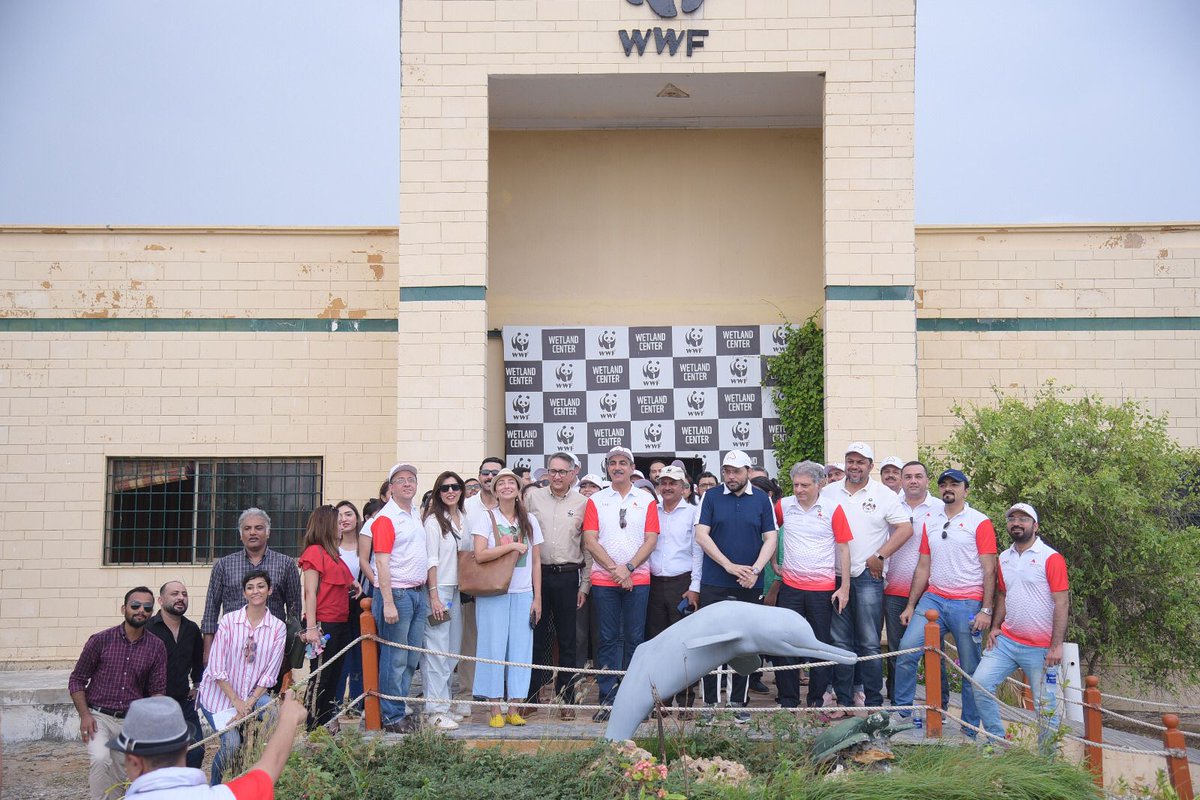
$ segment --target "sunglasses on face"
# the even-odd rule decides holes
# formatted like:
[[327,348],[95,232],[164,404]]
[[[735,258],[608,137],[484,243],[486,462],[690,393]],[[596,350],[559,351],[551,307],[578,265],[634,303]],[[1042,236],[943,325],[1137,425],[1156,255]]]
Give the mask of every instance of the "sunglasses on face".
[[623,529],[627,527],[627,509],[621,508],[619,511],[619,526]]
[[500,470],[480,470],[480,476],[494,476],[498,475]]
[[439,487],[439,492],[443,493],[456,492],[460,492],[464,489],[462,484],[445,484]]
[[153,601],[149,602],[135,601],[130,600],[127,604],[130,609],[135,610],[145,609],[146,611],[150,611],[153,609],[154,605]]

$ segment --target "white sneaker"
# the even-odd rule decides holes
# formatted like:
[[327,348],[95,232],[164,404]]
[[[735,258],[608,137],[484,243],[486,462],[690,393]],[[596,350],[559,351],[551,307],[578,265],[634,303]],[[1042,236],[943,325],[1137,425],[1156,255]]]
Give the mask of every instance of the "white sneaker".
[[435,714],[430,720],[430,724],[435,728],[441,730],[454,730],[460,727],[458,723],[451,716],[444,714]]
[[455,703],[452,709],[454,715],[460,718],[467,718],[471,716],[473,711],[473,706],[467,703]]

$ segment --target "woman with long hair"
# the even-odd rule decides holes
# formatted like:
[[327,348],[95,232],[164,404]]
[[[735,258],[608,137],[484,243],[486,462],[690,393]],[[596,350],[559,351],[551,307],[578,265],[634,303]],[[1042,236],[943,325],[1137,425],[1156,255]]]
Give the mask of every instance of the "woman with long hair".
[[[541,588],[540,549],[543,539],[538,521],[527,512],[520,495],[521,479],[510,469],[501,469],[493,480],[492,491],[499,505],[475,518],[472,533],[475,559],[483,564],[515,551],[519,555],[507,593],[496,596],[475,598],[478,633],[477,655],[482,658],[530,664],[532,657],[534,627],[541,617]],[[474,694],[492,700],[489,727],[499,728],[507,724],[524,725],[525,721],[511,705],[507,719],[501,712],[501,702],[506,696],[511,701],[521,702],[527,697],[531,678],[530,667],[506,667],[482,662],[477,664],[474,682]]]
[[[348,622],[351,598],[357,599],[361,594],[361,587],[339,554],[338,512],[330,505],[323,505],[311,513],[304,536],[304,549],[297,563],[302,571],[304,629],[300,638],[316,649],[318,655],[310,660],[310,669],[315,671],[325,660],[325,656],[337,655],[352,639]],[[335,663],[319,673],[315,691],[315,713],[310,713],[308,724],[309,731],[335,719],[335,690],[341,667]]]
[[[430,564],[428,582],[431,613],[427,620],[425,631],[425,648],[443,653],[460,654],[462,643],[462,625],[458,586],[457,555],[462,546],[465,523],[464,480],[454,471],[444,471],[436,478],[430,503],[422,517],[426,536],[428,557]],[[452,730],[459,727],[451,712],[451,680],[458,658],[424,654],[420,662],[424,683],[425,709],[430,723],[437,729]]]
[[[351,501],[343,500],[335,505],[339,538],[338,550],[340,557],[361,587],[364,582],[361,570],[359,551],[359,531],[362,522],[357,508]],[[361,644],[356,644],[343,657],[343,664],[334,691],[334,702],[341,702],[348,690],[350,698],[359,697],[364,691],[362,669]],[[351,599],[348,620],[349,642],[360,636],[360,610],[357,599]],[[353,707],[355,711],[361,712],[362,704],[360,699]]]

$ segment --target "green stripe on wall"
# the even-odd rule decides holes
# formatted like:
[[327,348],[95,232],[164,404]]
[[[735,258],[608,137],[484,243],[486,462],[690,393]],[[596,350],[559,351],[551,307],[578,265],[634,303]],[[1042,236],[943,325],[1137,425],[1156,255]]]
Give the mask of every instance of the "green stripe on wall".
[[405,302],[472,301],[481,301],[485,299],[486,286],[424,286],[420,287],[400,287],[400,301]]
[[982,332],[1135,331],[1200,330],[1200,317],[1059,317],[1055,318],[917,318],[917,332]]
[[914,297],[914,287],[910,285],[856,286],[825,286],[825,300],[858,301],[912,301]]
[[0,318],[0,332],[217,332],[316,333],[396,333],[398,328],[397,319],[378,319],[338,320],[303,318],[254,319],[250,318]]

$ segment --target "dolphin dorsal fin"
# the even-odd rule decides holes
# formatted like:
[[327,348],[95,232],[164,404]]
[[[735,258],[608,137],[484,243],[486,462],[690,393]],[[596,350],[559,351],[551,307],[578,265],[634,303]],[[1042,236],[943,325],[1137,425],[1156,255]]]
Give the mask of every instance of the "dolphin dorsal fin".
[[737,639],[739,634],[735,632],[723,632],[718,634],[690,639],[684,642],[685,649],[698,649],[712,645],[733,641]]

